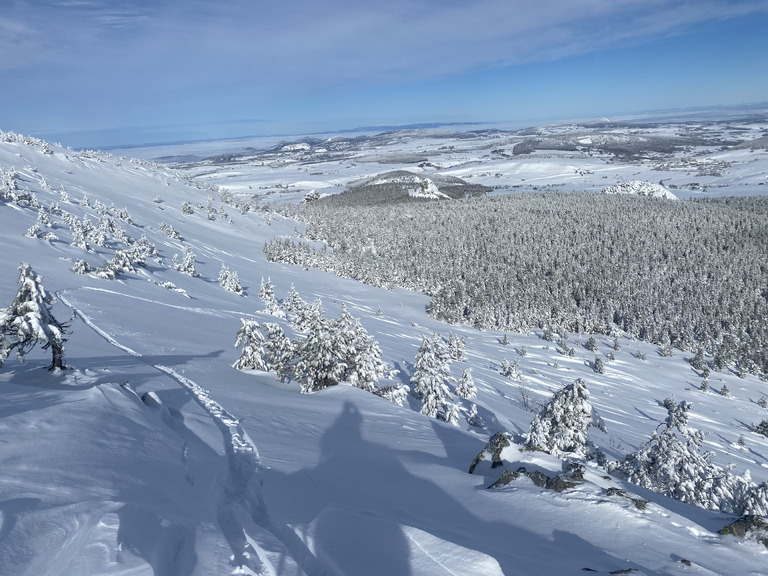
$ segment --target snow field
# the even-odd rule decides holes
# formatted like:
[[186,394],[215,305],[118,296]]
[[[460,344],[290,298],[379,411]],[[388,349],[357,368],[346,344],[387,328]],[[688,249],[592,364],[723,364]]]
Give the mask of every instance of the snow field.
[[[637,574],[762,574],[768,557],[765,547],[715,534],[730,518],[676,502],[587,468],[586,483],[562,494],[539,488],[523,477],[500,489],[486,490],[501,470],[466,471],[493,432],[524,433],[533,418],[520,393],[541,404],[556,390],[580,377],[589,384],[590,401],[607,425],[606,434],[591,428],[590,437],[612,459],[621,458],[647,439],[665,417],[664,397],[693,402],[691,425],[705,431],[717,463],[751,468],[754,481],[768,480],[768,440],[748,428],[768,416],[756,403],[765,387],[756,377],[713,372],[707,394],[681,352],[663,359],[653,346],[624,339],[602,375],[591,371],[595,353],[585,349],[586,336],[569,336],[577,355],[566,358],[538,333],[508,334],[509,346],[500,344],[504,334],[442,324],[426,315],[427,297],[395,288],[391,293],[321,272],[266,262],[261,255],[262,243],[274,235],[293,234],[294,222],[226,208],[231,219],[207,220],[203,209],[182,216],[180,203],[203,201],[209,191],[192,188],[166,168],[107,157],[81,158],[55,147],[53,156],[21,144],[0,143],[0,168],[15,166],[44,205],[59,200],[58,186],[64,185],[73,203],[59,203],[80,217],[91,212],[74,203],[82,196],[129,209],[134,225],[122,224],[132,237],[145,232],[160,253],[161,263],[150,257],[148,267],[110,281],[69,271],[77,257],[99,264],[112,256],[113,246],[88,253],[69,245],[67,228],[54,228],[63,241],[48,243],[23,236],[38,211],[1,205],[0,303],[9,303],[15,293],[16,268],[22,258],[43,276],[46,288],[61,296],[53,311],[62,320],[78,310],[64,358],[74,370],[48,374],[46,353],[36,349],[22,365],[10,359],[0,372],[0,574],[309,574],[582,574],[585,567],[600,572],[634,569]],[[239,353],[232,345],[242,317],[271,322],[257,296],[260,279],[270,277],[279,300],[286,297],[292,283],[307,303],[321,297],[327,318],[337,317],[343,303],[379,343],[396,382],[408,383],[422,335],[452,332],[467,339],[467,360],[451,365],[454,377],[471,366],[485,427],[453,426],[420,415],[415,398],[402,408],[346,384],[303,396],[295,383],[276,382],[273,373],[241,373],[231,368]],[[547,454],[507,450],[508,466],[561,474],[564,462]],[[199,277],[186,276],[167,266],[184,245],[194,249]],[[247,296],[225,292],[216,281],[222,262],[238,273]],[[518,361],[523,380],[515,383],[498,373],[502,359]],[[626,498],[605,495],[609,487],[621,488],[650,502],[641,512]],[[185,241],[170,240],[158,228],[162,220],[181,230]],[[599,355],[608,353],[613,339],[598,338]],[[732,391],[731,399],[716,394],[724,384]],[[160,287],[170,281],[188,295]]]

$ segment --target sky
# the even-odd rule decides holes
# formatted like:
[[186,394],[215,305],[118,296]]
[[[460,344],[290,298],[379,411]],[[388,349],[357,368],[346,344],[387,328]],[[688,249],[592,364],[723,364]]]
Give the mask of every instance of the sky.
[[366,126],[467,122],[534,124],[568,119],[624,116],[662,110],[768,103],[768,0],[385,0],[376,2],[363,0],[0,0],[0,130],[25,133],[79,148],[330,131]]

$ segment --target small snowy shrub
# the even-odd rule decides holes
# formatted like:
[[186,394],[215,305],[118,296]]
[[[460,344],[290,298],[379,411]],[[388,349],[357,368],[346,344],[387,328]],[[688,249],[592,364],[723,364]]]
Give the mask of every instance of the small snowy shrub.
[[194,264],[196,256],[190,248],[185,248],[181,262],[179,263],[177,254],[174,254],[172,261],[172,266],[180,272],[194,277],[198,275]]
[[411,388],[406,385],[389,385],[387,386],[379,387],[373,392],[377,395],[400,406],[404,406]]
[[516,360],[511,362],[504,358],[501,363],[500,370],[501,374],[515,382],[522,382],[523,378],[523,375]]
[[77,259],[72,267],[72,271],[78,274],[86,274],[90,272],[91,268],[89,264],[85,260]]
[[170,225],[162,221],[159,226],[161,230],[167,237],[172,239],[183,240],[181,233]]
[[241,295],[243,294],[243,290],[241,286],[237,272],[228,270],[230,269],[223,264],[222,265],[218,279],[221,286],[226,290]]

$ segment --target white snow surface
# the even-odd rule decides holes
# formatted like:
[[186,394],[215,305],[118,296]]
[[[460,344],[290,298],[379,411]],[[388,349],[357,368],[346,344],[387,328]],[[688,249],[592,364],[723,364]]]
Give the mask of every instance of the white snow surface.
[[633,180],[635,181],[623,182],[604,188],[601,193],[610,194],[631,194],[663,198],[674,200],[678,198],[662,185],[648,182]]
[[[8,306],[15,295],[18,263],[28,261],[58,299],[53,311],[60,321],[75,315],[64,355],[68,370],[49,373],[50,354],[37,348],[22,364],[11,357],[0,370],[0,575],[205,576],[231,574],[286,575],[574,575],[586,573],[749,575],[768,574],[768,548],[715,532],[734,518],[686,505],[613,478],[589,465],[583,484],[562,494],[539,488],[524,476],[501,489],[487,490],[502,470],[482,465],[470,476],[468,466],[494,432],[526,433],[534,414],[523,408],[523,392],[541,403],[578,376],[587,380],[591,403],[608,430],[590,429],[590,437],[612,459],[619,459],[645,441],[665,418],[664,397],[693,402],[690,425],[702,429],[718,464],[750,469],[754,482],[768,481],[768,439],[750,429],[768,415],[757,403],[766,385],[754,376],[741,379],[729,371],[712,374],[707,394],[681,352],[662,358],[653,346],[624,339],[602,375],[588,367],[595,354],[574,343],[576,357],[563,357],[537,332],[509,335],[510,346],[501,345],[502,334],[440,323],[426,315],[427,296],[398,289],[390,292],[318,271],[265,262],[261,248],[274,235],[292,235],[298,222],[225,207],[205,184],[226,181],[225,171],[191,167],[183,174],[156,164],[99,153],[80,154],[51,144],[48,155],[38,145],[0,137],[0,170],[17,169],[19,187],[31,190],[40,202],[97,221],[94,209],[80,205],[81,198],[129,210],[132,224],[117,220],[131,238],[145,234],[160,254],[144,268],[107,280],[70,271],[76,260],[84,259],[94,268],[113,258],[115,244],[86,251],[71,245],[69,229],[53,216],[55,241],[26,237],[39,211],[0,203],[0,306]],[[263,307],[257,292],[262,277],[271,279],[278,300],[287,297],[292,283],[307,302],[321,297],[328,318],[337,316],[343,303],[379,343],[396,383],[408,383],[422,335],[455,333],[466,338],[466,360],[451,365],[454,377],[471,367],[484,427],[454,426],[421,415],[413,397],[404,408],[345,384],[302,396],[296,382],[280,383],[268,372],[240,372],[231,367],[240,353],[232,346],[242,318],[257,318]],[[284,167],[249,167],[236,177],[238,189],[256,191],[269,184],[290,185],[306,168],[289,162]],[[562,473],[563,460],[514,445],[503,452],[508,467]],[[477,148],[454,151],[455,165],[446,173],[488,184],[493,178]],[[329,163],[310,167],[327,190],[343,180],[375,175],[367,166]],[[574,159],[551,158],[539,168],[537,160],[505,161],[506,170],[545,180]],[[238,273],[245,296],[225,291],[216,281],[222,264]],[[192,248],[198,277],[186,275],[170,267],[171,257]],[[517,360],[525,380],[517,384],[499,374],[498,365],[504,359]],[[182,202],[205,203],[209,193],[219,213],[213,221],[200,208],[183,215]],[[651,502],[639,511],[630,500],[605,495],[614,486]],[[159,229],[162,221],[181,231],[184,240],[170,239]],[[752,153],[751,168],[766,173],[766,157]],[[597,336],[600,352],[609,352],[609,340]],[[727,384],[731,399],[715,394]]]

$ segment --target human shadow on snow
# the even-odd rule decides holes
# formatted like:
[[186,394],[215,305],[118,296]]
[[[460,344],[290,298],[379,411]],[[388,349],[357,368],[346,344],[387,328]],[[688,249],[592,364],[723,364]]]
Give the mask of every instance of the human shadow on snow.
[[[402,527],[411,526],[442,540],[483,553],[497,560],[505,574],[521,574],[521,563],[540,568],[541,556],[563,554],[549,539],[526,531],[516,525],[477,516],[426,476],[413,474],[403,465],[403,461],[430,468],[441,462],[455,468],[466,459],[468,467],[477,445],[469,439],[461,438],[441,429],[438,433],[446,448],[446,458],[415,451],[401,451],[363,439],[364,418],[353,404],[346,402],[336,420],[323,434],[319,462],[314,468],[303,468],[287,474],[271,470],[265,470],[264,487],[265,502],[275,520],[296,526],[304,535],[317,558],[333,573],[347,575],[411,575],[412,554],[424,554],[418,533],[406,533]],[[532,550],[538,550],[537,559],[526,560]]]

